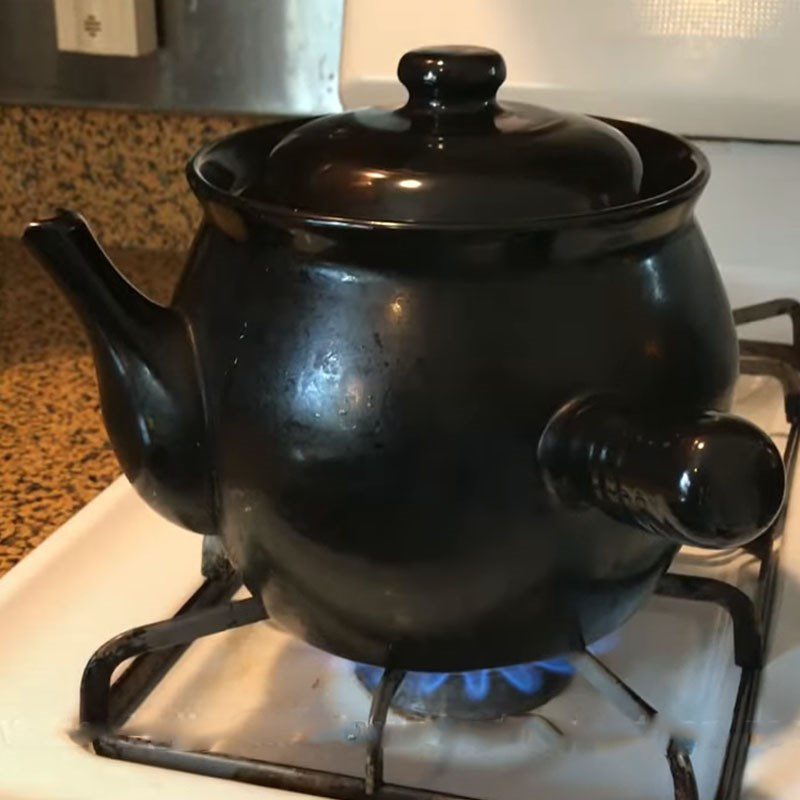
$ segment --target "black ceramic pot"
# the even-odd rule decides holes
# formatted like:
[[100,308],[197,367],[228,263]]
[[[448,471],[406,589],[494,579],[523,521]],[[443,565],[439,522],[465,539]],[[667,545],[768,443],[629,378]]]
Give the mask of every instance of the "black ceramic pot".
[[407,54],[398,69],[411,97],[399,111],[370,111],[269,125],[235,134],[202,150],[189,164],[187,175],[206,212],[171,307],[155,306],[118,276],[79,217],[68,212],[29,226],[24,239],[72,299],[92,338],[107,429],[125,472],[148,504],[191,529],[223,538],[228,555],[275,620],[315,645],[353,660],[418,670],[466,670],[542,659],[576,650],[615,629],[642,603],[682,543],[725,548],[761,534],[779,511],[785,489],[781,458],[768,437],[747,422],[726,414],[737,373],[737,346],[728,301],[692,211],[708,176],[708,164],[697,148],[680,138],[642,126],[495,102],[505,66],[496,52],[469,48],[438,48]]

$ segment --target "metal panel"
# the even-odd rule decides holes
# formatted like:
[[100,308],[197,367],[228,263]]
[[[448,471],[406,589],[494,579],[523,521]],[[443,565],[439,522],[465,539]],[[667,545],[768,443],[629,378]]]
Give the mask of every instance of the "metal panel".
[[85,55],[57,51],[53,0],[0,0],[0,103],[100,106],[145,109],[283,114],[300,114],[333,111],[339,108],[337,89],[343,0],[158,0],[160,47],[156,53],[139,58]]

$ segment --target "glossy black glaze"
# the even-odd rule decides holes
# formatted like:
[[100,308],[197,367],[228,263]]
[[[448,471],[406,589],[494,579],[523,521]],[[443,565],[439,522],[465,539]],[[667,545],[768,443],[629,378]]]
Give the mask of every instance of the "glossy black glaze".
[[[191,527],[221,534],[229,556],[276,621],[320,647],[357,661],[422,671],[459,671],[540,660],[576,650],[615,629],[640,605],[685,539],[713,544],[757,536],[770,508],[734,507],[700,495],[695,515],[621,514],[605,493],[583,493],[584,505],[553,492],[571,477],[538,460],[537,449],[552,417],[574,397],[612,397],[608,427],[618,437],[617,408],[626,408],[687,440],[686,420],[728,408],[737,370],[737,349],[728,302],[692,210],[708,174],[703,156],[680,139],[630,123],[612,123],[635,144],[645,165],[641,201],[599,212],[519,223],[437,226],[429,221],[385,223],[308,214],[248,198],[244,189],[266,155],[299,121],[248,130],[201,152],[189,166],[190,181],[207,211],[171,309],[143,300],[111,270],[78,218],[67,214],[30,228],[26,239],[67,290],[91,330],[109,433],[123,465],[147,500]],[[734,428],[737,459],[727,474],[733,482],[754,479],[765,497],[780,498],[783,484],[763,435],[749,430],[743,447]],[[640,464],[661,480],[664,496],[648,485],[650,507],[674,502],[674,484],[665,479],[684,452],[677,446],[666,474],[648,464],[646,446],[628,462],[624,485],[634,486]],[[571,480],[581,490],[588,465],[578,458]]]
[[554,415],[541,438],[537,454],[547,483],[558,498],[571,505],[594,504],[616,518],[691,545],[725,548],[751,541],[753,530],[764,530],[776,517],[784,496],[784,473],[782,456],[773,443],[752,423],[732,415],[706,412],[697,416],[671,420],[642,418],[635,411],[618,408],[606,398],[585,398],[568,404]]
[[317,119],[296,128],[264,154],[259,169],[248,173],[244,192],[251,199],[317,215],[338,215],[352,219],[460,224],[519,221],[599,210],[639,200],[642,180],[642,158],[623,132],[600,120],[534,106],[496,101],[495,95],[506,74],[503,58],[495,51],[481,48],[437,47],[408,52],[400,61],[397,74],[410,93],[406,105],[396,110],[366,109]]

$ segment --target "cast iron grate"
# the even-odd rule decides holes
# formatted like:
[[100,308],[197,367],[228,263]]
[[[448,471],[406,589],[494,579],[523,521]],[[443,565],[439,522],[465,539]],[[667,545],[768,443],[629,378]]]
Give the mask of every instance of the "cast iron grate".
[[[85,668],[80,693],[80,719],[98,755],[182,771],[343,800],[361,800],[367,796],[382,800],[470,800],[418,788],[388,784],[383,781],[383,733],[391,699],[404,679],[403,670],[386,670],[373,696],[368,723],[368,748],[363,778],[255,760],[227,754],[179,750],[170,746],[120,734],[119,730],[195,639],[266,619],[266,613],[259,599],[230,600],[242,583],[211,551],[204,553],[205,582],[172,619],[132,629],[107,642],[94,654]],[[741,672],[723,764],[717,785],[716,800],[737,800],[740,796],[774,606],[777,572],[786,515],[786,504],[770,530],[746,549],[759,560],[758,580],[753,599],[733,585],[715,579],[667,573],[655,592],[664,597],[718,604],[728,612],[734,624],[734,660]],[[790,429],[783,455],[791,487],[800,433],[800,302],[782,299],[743,308],[733,312],[737,326],[787,315],[792,323],[792,345],[740,340],[741,370],[743,374],[775,376],[783,387],[785,410]],[[588,650],[576,658],[576,670],[610,702],[639,725],[650,725],[658,713]],[[664,754],[672,777],[675,800],[699,800],[691,759],[692,743],[672,737]],[[135,660],[112,685],[113,670],[130,657]]]

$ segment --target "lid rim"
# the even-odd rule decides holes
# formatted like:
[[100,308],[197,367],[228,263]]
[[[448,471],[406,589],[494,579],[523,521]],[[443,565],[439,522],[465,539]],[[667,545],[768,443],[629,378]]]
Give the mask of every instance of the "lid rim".
[[285,222],[294,220],[305,225],[324,228],[458,232],[517,231],[521,232],[577,226],[583,223],[590,226],[602,222],[620,222],[639,216],[645,216],[678,205],[693,195],[698,196],[708,181],[710,174],[710,165],[707,158],[697,146],[683,137],[639,124],[592,115],[593,118],[613,125],[617,123],[655,132],[669,137],[688,150],[695,164],[695,170],[688,179],[664,192],[628,203],[585,212],[527,219],[513,219],[506,222],[444,222],[371,219],[320,214],[245,197],[219,188],[204,177],[201,170],[204,161],[209,158],[214,148],[240,134],[236,133],[202,147],[188,162],[186,168],[187,181],[198,198],[220,202],[246,213],[275,218]]

